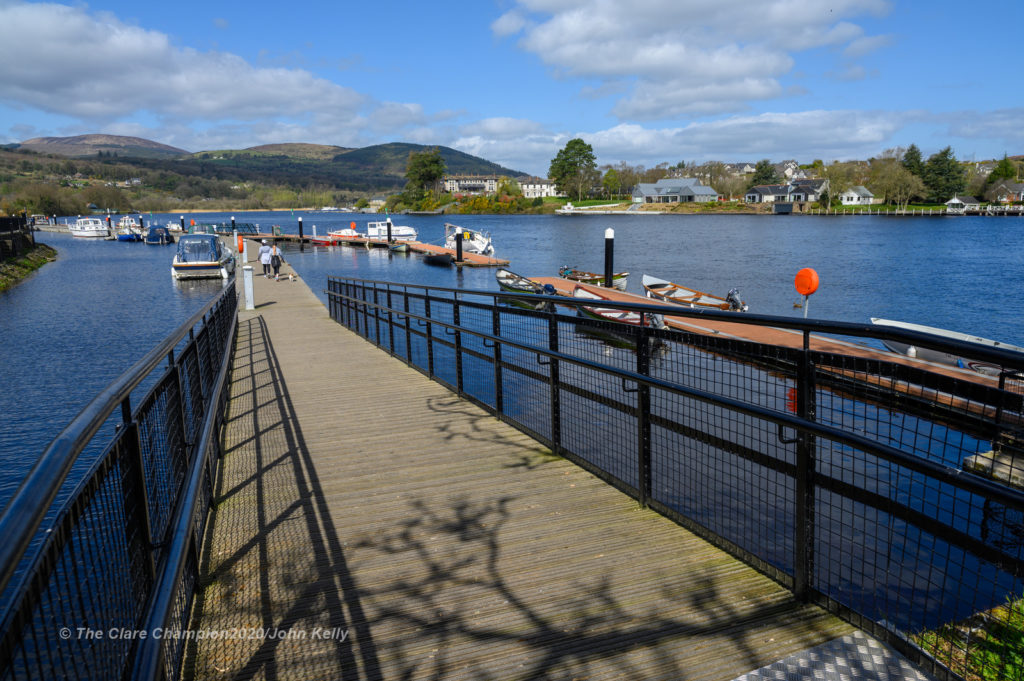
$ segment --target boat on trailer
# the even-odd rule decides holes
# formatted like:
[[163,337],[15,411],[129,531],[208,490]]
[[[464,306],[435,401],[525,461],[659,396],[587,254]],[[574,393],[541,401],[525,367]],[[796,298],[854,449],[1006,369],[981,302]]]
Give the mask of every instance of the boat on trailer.
[[[916,346],[908,343],[885,339],[880,339],[884,346],[894,353],[927,361],[964,368],[984,375],[997,376],[1004,372],[1004,368],[998,365],[932,349]],[[992,348],[999,348],[1024,353],[1024,347],[1017,346],[965,333],[912,323],[876,318],[870,318],[871,324],[931,334],[958,341],[975,343]]]
[[645,274],[642,277],[642,285],[648,298],[695,308],[715,309],[744,312],[748,310],[747,304],[740,299],[739,290],[735,288],[731,289],[724,298],[677,284]]
[[658,329],[665,328],[663,315],[655,313],[642,313],[638,311],[620,309],[613,307],[615,301],[606,296],[578,285],[573,290],[573,297],[577,299],[599,302],[603,304],[592,306],[588,305],[578,307],[579,311],[587,316],[598,319],[637,326],[646,326]]
[[[604,286],[604,276],[596,273],[579,270],[568,266],[564,266],[559,269],[559,277],[579,283],[584,283],[599,286]],[[612,274],[612,288],[620,290],[625,290],[629,272],[618,272]]]

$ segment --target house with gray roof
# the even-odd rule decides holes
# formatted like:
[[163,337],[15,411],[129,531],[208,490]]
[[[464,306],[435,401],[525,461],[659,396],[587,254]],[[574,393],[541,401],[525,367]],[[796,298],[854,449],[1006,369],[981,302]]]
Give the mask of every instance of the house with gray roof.
[[638,183],[633,191],[632,197],[633,203],[674,203],[697,202],[713,202],[719,199],[718,193],[710,187],[703,185],[698,178],[663,178],[654,183]]
[[792,187],[787,184],[776,184],[774,185],[757,185],[748,190],[745,196],[746,203],[768,203],[793,201],[792,194]]
[[822,194],[828,190],[829,184],[828,179],[797,179],[790,182],[789,184],[792,189],[791,194],[791,200],[796,201],[819,201]]
[[998,182],[986,192],[986,196],[995,202],[1004,203],[1010,203],[1024,201],[1024,183],[1013,182],[1006,180]]
[[865,186],[857,185],[850,188],[839,194],[839,198],[842,205],[869,205],[873,202],[874,196]]

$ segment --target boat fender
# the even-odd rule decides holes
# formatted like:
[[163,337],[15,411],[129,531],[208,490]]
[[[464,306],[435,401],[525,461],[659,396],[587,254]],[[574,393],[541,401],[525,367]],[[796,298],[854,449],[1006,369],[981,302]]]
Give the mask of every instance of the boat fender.
[[915,358],[917,357],[917,348],[912,345],[907,347],[906,354],[908,357]]

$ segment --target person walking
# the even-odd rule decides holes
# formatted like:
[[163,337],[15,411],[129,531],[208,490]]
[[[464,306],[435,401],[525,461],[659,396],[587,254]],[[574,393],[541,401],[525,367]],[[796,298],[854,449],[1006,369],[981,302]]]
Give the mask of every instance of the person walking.
[[263,267],[263,273],[266,278],[270,278],[271,264],[271,248],[268,244],[268,241],[264,239],[258,251],[258,258]]
[[271,248],[271,264],[275,280],[279,280],[279,270],[283,260],[282,252],[275,241]]

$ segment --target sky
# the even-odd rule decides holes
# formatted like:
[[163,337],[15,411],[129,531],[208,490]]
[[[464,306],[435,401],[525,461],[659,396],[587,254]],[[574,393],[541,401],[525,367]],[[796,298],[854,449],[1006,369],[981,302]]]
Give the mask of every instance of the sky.
[[591,144],[599,164],[656,165],[660,163],[844,160],[867,158],[914,143],[927,155],[950,145],[959,160],[983,160],[1024,153],[1024,79],[1019,74],[1019,27],[1024,21],[1024,1],[992,0],[975,5],[947,0],[456,0],[440,3],[382,0],[367,2],[104,1],[68,4],[0,0],[0,144],[37,137],[100,133],[136,136],[195,152],[292,141],[358,148],[391,141],[448,146],[533,175],[546,176],[550,160],[576,136]]

